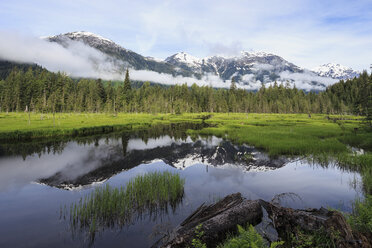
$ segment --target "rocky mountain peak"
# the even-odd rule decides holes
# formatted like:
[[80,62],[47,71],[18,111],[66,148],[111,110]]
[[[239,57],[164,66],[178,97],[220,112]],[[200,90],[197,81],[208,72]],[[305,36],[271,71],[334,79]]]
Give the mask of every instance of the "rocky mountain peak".
[[177,53],[165,59],[166,62],[175,64],[177,63],[181,63],[186,64],[190,66],[200,66],[202,63],[202,59],[195,57],[189,54],[184,52],[179,52],[181,53]]
[[348,79],[353,78],[359,75],[359,72],[356,71],[349,67],[338,64],[332,63],[328,63],[317,67],[312,70],[317,73],[320,76],[326,77],[330,77],[336,79],[341,79],[345,80]]

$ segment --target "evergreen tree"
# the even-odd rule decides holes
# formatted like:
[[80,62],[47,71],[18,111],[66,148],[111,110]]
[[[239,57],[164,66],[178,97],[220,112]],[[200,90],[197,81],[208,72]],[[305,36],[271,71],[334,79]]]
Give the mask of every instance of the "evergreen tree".
[[230,88],[230,91],[234,92],[236,89],[237,88],[236,85],[235,77],[232,77]]
[[194,112],[251,112],[266,113],[270,112],[279,113],[331,113],[340,114],[349,113],[366,116],[366,120],[370,123],[372,118],[371,100],[372,88],[372,75],[364,72],[357,78],[339,82],[327,88],[325,92],[305,92],[295,87],[291,88],[289,84],[284,85],[275,83],[267,88],[263,85],[256,93],[236,88],[235,78],[232,78],[230,89],[215,89],[209,86],[198,87],[195,83],[190,88],[185,84],[166,87],[157,85],[152,86],[147,81],[139,88],[131,88],[128,69],[123,83],[102,82],[102,80],[72,79],[63,73],[52,73],[40,68],[24,70],[14,68],[3,81],[0,81],[0,111],[23,111],[28,110],[46,112],[82,111],[100,112],[104,111],[116,113],[120,111],[131,112],[144,112],[151,113],[162,112],[171,113]]
[[129,105],[131,98],[131,85],[129,77],[129,72],[127,68],[125,77],[124,81],[124,85],[123,92],[125,96],[124,97],[126,104]]

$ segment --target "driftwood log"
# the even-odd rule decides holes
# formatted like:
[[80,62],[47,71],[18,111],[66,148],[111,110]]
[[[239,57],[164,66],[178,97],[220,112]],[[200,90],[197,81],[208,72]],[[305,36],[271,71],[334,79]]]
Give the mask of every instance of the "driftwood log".
[[328,210],[324,208],[316,209],[296,210],[275,205],[265,201],[260,200],[261,205],[265,208],[269,215],[279,236],[284,240],[288,238],[290,234],[296,237],[299,232],[311,233],[315,233],[323,230],[331,240],[332,238],[337,248],[345,248],[349,247],[354,248],[372,248],[371,244],[372,240],[368,240],[368,238],[358,233],[354,233],[344,217],[340,212]]
[[[256,225],[262,222],[264,208],[266,210],[281,240],[285,240],[291,235],[296,237],[297,232],[305,232],[309,233],[323,230],[331,237],[335,238],[337,246],[341,248],[352,247],[372,248],[371,242],[368,238],[364,237],[359,234],[354,234],[342,214],[322,208],[318,209],[300,210],[296,210],[279,206],[262,200],[247,200],[242,197],[240,193],[236,193],[227,196],[218,202],[214,204],[207,206],[203,204],[180,224],[172,233],[164,237],[152,246],[155,247],[192,247],[191,242],[196,236],[196,232],[197,226],[201,224],[200,228],[204,235],[199,239],[209,247],[215,247],[224,240],[225,240],[228,234],[235,233],[238,225],[244,226],[248,224]],[[337,236],[331,236],[337,234]]]
[[[161,247],[189,247],[193,238],[195,238],[196,227],[201,223],[204,234],[201,238],[201,242],[208,244],[208,247],[214,247],[219,243],[225,239],[227,234],[231,232],[235,232],[238,224],[243,225],[247,223],[257,224],[261,221],[263,214],[259,201],[252,201],[243,199],[240,193],[236,193],[228,196],[216,203],[208,206],[202,204],[199,208],[180,224],[180,226],[170,235],[161,241]],[[157,243],[154,247],[158,247]]]

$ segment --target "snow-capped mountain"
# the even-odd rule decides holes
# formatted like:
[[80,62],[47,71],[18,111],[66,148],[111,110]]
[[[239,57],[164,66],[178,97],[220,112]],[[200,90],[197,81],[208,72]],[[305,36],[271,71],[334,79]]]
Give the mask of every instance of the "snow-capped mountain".
[[[276,81],[279,83],[295,85],[299,88],[307,90],[323,90],[329,85],[335,83],[338,79],[348,77],[356,72],[349,68],[344,68],[338,65],[334,66],[326,65],[315,71],[306,70],[292,63],[277,55],[263,52],[251,52],[243,51],[239,55],[234,57],[214,56],[202,58],[198,58],[184,52],[177,53],[163,60],[143,56],[130,50],[124,48],[109,39],[103,37],[89,32],[72,32],[44,38],[51,42],[56,42],[68,49],[71,41],[82,42],[86,45],[100,51],[111,60],[112,64],[116,67],[113,71],[122,72],[128,67],[134,70],[143,70],[166,74],[173,76],[180,76],[187,77],[188,80],[201,82],[212,75],[213,80],[219,80],[218,87],[230,86],[230,82],[233,78],[241,87],[248,89],[257,89],[261,87],[261,84],[272,84]],[[206,84],[214,86],[215,81],[211,81]],[[191,84],[194,82],[187,82]]]
[[179,65],[184,64],[190,67],[200,67],[203,63],[203,61],[202,60],[198,58],[188,54],[184,52],[179,52],[181,53],[177,53],[165,59],[166,62]]
[[224,80],[230,80],[233,76],[236,81],[241,82],[245,75],[252,75],[256,80],[260,80],[261,82],[274,81],[280,77],[279,74],[284,71],[287,71],[293,73],[300,73],[304,71],[297,66],[285,60],[279,56],[273,54],[261,52],[249,52],[243,51],[239,56],[231,57],[213,56],[200,59],[183,52],[175,54],[165,59],[165,61],[182,69],[196,73],[212,73],[219,76]]
[[48,37],[44,38],[51,42],[55,42],[67,48],[69,47],[71,41],[75,41],[82,42],[87,45],[98,50],[112,58],[113,64],[117,67],[114,71],[124,71],[128,67],[132,68],[136,70],[148,70],[162,73],[166,73],[174,75],[191,76],[191,74],[187,72],[180,70],[175,70],[175,67],[172,65],[163,61],[159,61],[150,57],[145,57],[128,49],[122,47],[109,39],[103,37],[90,32],[80,31],[78,32],[72,32]]
[[337,80],[330,78],[320,76],[314,72],[299,67],[277,55],[263,52],[252,52],[242,51],[238,56],[230,57],[218,56],[214,56],[202,58],[197,58],[183,52],[175,54],[165,59],[165,61],[183,70],[188,71],[197,75],[202,75],[211,74],[217,76],[228,84],[233,79],[242,87],[248,89],[257,89],[261,87],[261,84],[273,84],[274,82],[293,85],[301,89],[308,90],[324,90],[327,86],[336,82]]
[[45,37],[51,41],[55,41],[61,38],[67,37],[72,40],[81,40],[87,43],[89,43],[90,46],[95,47],[105,47],[103,46],[110,47],[122,48],[119,46],[111,40],[90,32],[82,31],[78,31],[76,32],[72,32],[49,37]]
[[312,70],[322,77],[330,77],[336,79],[342,79],[344,80],[353,78],[359,76],[360,73],[352,69],[352,68],[341,65],[339,64],[329,63],[317,67]]

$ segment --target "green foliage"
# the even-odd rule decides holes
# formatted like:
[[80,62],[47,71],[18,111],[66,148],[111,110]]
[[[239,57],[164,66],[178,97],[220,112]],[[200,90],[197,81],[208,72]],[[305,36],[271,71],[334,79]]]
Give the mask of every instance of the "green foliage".
[[289,234],[289,239],[286,243],[286,247],[307,248],[337,248],[337,243],[336,243],[339,236],[339,234],[335,232],[331,232],[331,235],[328,233],[322,228],[315,232],[307,233],[300,231],[297,230],[296,232]]
[[258,234],[254,227],[250,224],[246,229],[238,225],[238,235],[234,237],[232,237],[227,240],[222,244],[217,247],[220,248],[269,248],[267,247],[273,248],[277,247],[285,243],[283,242],[273,242],[269,247],[267,244],[264,240],[260,234]]
[[156,215],[163,211],[167,211],[169,205],[173,210],[182,199],[184,191],[184,180],[177,174],[165,171],[166,172],[155,172],[137,176],[129,181],[125,187],[113,188],[109,185],[98,187],[90,194],[80,198],[78,202],[71,204],[69,211],[65,208],[64,216],[68,215],[73,229],[80,228],[88,228],[90,233],[94,233],[98,227],[106,226],[110,227],[116,224],[121,226],[132,221],[136,215],[140,216],[144,214]]
[[207,247],[205,243],[202,242],[202,237],[204,236],[204,232],[203,229],[202,224],[200,224],[196,226],[195,231],[195,236],[192,240],[192,247],[195,248],[205,248]]
[[349,223],[353,229],[359,232],[366,233],[372,233],[372,196],[368,194],[364,200],[356,199],[353,205],[353,212],[350,214],[346,215]]
[[245,153],[247,154],[244,154],[243,159],[247,162],[252,162],[253,160],[253,155],[249,153]]

